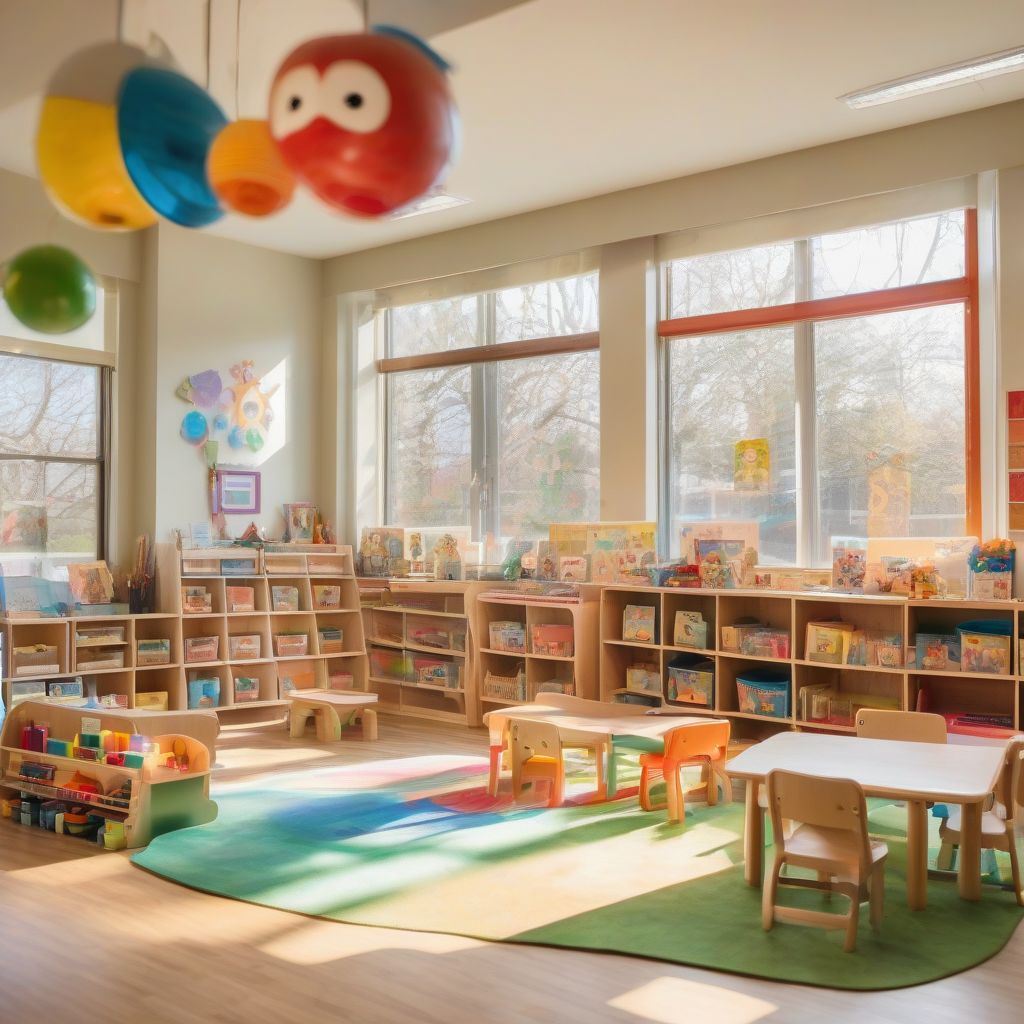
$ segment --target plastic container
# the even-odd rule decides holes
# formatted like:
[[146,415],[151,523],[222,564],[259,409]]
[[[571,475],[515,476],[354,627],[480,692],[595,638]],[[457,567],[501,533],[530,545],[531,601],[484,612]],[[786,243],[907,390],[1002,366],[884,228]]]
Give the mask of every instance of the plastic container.
[[1012,670],[1012,623],[1004,620],[971,620],[958,624],[957,629],[961,651],[960,671],[1002,675],[1008,675]]
[[714,678],[715,666],[712,660],[698,656],[678,653],[667,665],[667,698],[669,702],[709,708],[714,707]]
[[790,714],[790,679],[788,673],[780,671],[762,670],[747,670],[737,675],[736,682],[739,706],[738,711],[773,718],[787,718]]

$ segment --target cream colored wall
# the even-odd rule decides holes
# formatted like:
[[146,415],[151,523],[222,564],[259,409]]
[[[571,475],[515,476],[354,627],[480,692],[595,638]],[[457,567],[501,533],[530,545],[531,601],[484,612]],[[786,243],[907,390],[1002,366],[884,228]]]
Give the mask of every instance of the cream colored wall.
[[319,447],[324,420],[320,411],[322,270],[320,262],[270,251],[161,223],[157,231],[155,338],[155,391],[152,395],[156,476],[154,526],[156,539],[167,540],[170,529],[210,517],[205,466],[201,451],[189,446],[179,435],[181,420],[191,406],[174,395],[179,384],[190,374],[215,368],[228,383],[231,365],[250,358],[258,375],[285,364],[285,437],[283,447],[249,466],[247,458],[233,458],[222,434],[218,459],[222,465],[242,464],[260,470],[262,477],[262,514],[227,518],[230,533],[239,534],[251,518],[267,527],[270,537],[280,537],[283,526],[281,507],[287,501],[320,501]]
[[[653,304],[643,309],[637,298],[647,284],[652,237],[671,232],[690,232],[779,213],[1024,165],[1024,100],[607,195],[336,258],[326,264],[324,281],[328,296],[344,295],[545,257],[591,247],[603,247],[601,291],[602,345],[601,507],[604,518],[642,518],[652,514],[652,488],[657,481],[653,342],[649,320]],[[1001,361],[1005,374],[997,389],[1002,402],[1007,385],[1024,387],[1024,350],[1016,339],[1024,337],[1024,191],[1017,171],[1005,170],[999,176],[999,263],[993,266],[991,351],[983,363],[994,376]],[[367,492],[378,484],[376,465],[365,459],[355,465],[345,504],[352,539],[356,524],[369,522]],[[990,458],[985,489],[989,504],[986,520],[1005,524],[1005,497],[998,501],[998,458]],[[355,332],[342,328],[338,340],[345,360],[355,349]],[[998,284],[1003,306],[994,305]]]

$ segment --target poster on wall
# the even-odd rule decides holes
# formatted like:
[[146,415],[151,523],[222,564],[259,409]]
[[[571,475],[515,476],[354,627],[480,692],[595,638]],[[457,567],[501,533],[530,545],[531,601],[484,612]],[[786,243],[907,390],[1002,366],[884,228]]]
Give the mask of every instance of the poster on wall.
[[770,445],[767,437],[741,440],[735,443],[734,466],[734,487],[738,490],[766,491],[770,489]]
[[910,535],[911,473],[907,467],[904,453],[892,450],[869,452],[867,456],[868,507],[866,532],[868,537],[894,537]]

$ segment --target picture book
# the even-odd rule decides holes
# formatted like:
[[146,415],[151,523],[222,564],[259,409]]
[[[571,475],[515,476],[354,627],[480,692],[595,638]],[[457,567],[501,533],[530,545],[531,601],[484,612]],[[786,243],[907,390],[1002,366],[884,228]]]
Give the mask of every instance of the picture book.
[[985,673],[1005,675],[1009,673],[1011,660],[1011,637],[993,634],[969,632],[960,630],[961,654],[961,670],[965,672]]
[[707,625],[701,613],[696,611],[680,610],[676,612],[674,625],[673,638],[673,645],[705,649],[707,646]]
[[272,597],[272,607],[274,611],[299,611],[299,592],[297,587],[285,585],[273,585],[271,589]]
[[822,622],[808,622],[806,632],[805,657],[810,661],[841,665],[846,663],[854,630],[854,625],[838,621],[824,621]]
[[584,555],[560,555],[558,561],[558,577],[561,582],[585,582],[589,576],[588,558]]
[[732,538],[742,541],[744,548],[759,549],[759,522],[752,520],[718,520],[714,521],[679,522],[680,552],[681,559],[689,563],[696,563],[698,559],[696,545],[697,540],[721,540],[727,538]]
[[841,593],[863,593],[866,571],[866,547],[855,541],[843,541],[833,540],[832,549],[832,590]]
[[90,563],[69,563],[67,568],[70,588],[76,604],[83,605],[111,604],[113,600],[113,578],[104,560]]
[[552,543],[541,541],[538,545],[537,557],[536,578],[540,580],[558,580],[559,561],[560,556]]
[[633,691],[655,693],[661,693],[661,679],[658,665],[638,663],[626,668],[625,677],[626,689]]
[[590,554],[590,578],[593,583],[612,584],[617,580],[619,563],[616,553],[612,551],[596,550]]
[[335,609],[340,608],[341,602],[341,587],[336,585],[324,585],[314,584],[312,588],[314,607],[318,609]]
[[742,540],[728,539],[720,539],[714,540],[698,539],[696,543],[697,559],[700,569],[702,586],[715,589],[736,587],[742,578],[745,548]]
[[656,643],[656,611],[654,607],[643,605],[626,605],[623,614],[623,629],[622,636],[623,640],[645,643]]

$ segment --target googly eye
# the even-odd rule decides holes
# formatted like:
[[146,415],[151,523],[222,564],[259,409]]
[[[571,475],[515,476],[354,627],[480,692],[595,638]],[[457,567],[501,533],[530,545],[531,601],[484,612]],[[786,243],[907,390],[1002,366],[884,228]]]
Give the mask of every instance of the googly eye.
[[272,135],[276,138],[281,138],[300,130],[310,123],[320,112],[320,77],[313,65],[305,64],[291,69],[281,76],[275,85],[272,93],[270,107],[270,126]]
[[334,63],[326,71],[320,84],[320,106],[322,114],[342,129],[359,133],[369,133],[380,129],[388,119],[391,105],[390,91],[383,77],[373,68],[363,62],[346,60]]

